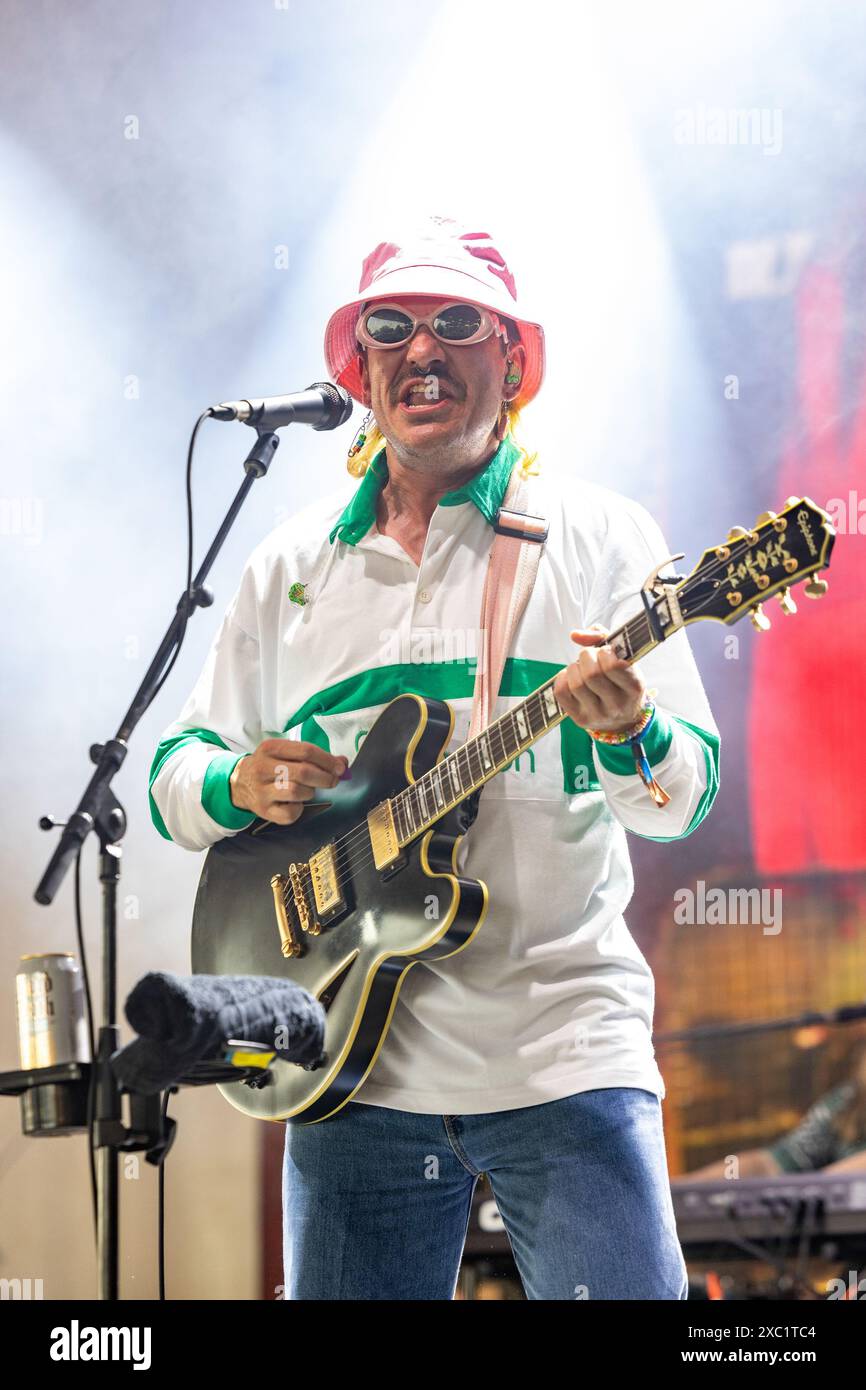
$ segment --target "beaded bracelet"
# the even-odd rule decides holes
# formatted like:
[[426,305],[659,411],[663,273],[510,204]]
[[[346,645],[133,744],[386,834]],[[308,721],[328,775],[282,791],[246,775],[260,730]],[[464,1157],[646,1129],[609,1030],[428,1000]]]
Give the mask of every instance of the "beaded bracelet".
[[653,775],[642,744],[655,719],[655,703],[651,700],[642,708],[641,716],[629,730],[619,733],[588,730],[593,739],[611,745],[619,745],[630,744],[635,759],[635,770],[657,806],[664,807],[670,800],[670,796],[664,790]]
[[640,716],[630,728],[624,731],[617,732],[598,730],[588,730],[592,738],[604,743],[612,745],[620,745],[643,737],[649,729],[654,719],[655,713],[655,704],[650,700],[642,709]]

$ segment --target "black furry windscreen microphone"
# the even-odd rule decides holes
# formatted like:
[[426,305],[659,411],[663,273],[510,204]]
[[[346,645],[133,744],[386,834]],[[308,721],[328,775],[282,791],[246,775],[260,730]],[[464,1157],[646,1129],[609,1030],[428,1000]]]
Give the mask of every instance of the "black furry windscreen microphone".
[[150,972],[137,983],[125,1002],[126,1019],[140,1036],[114,1055],[111,1066],[126,1089],[147,1095],[163,1089],[179,1078],[194,1063],[214,1056],[230,1038],[266,1045],[285,1060],[302,1064],[315,1063],[322,1057],[326,1017],[322,1006],[310,993],[294,983],[276,977],[196,975],[182,978],[165,972]]

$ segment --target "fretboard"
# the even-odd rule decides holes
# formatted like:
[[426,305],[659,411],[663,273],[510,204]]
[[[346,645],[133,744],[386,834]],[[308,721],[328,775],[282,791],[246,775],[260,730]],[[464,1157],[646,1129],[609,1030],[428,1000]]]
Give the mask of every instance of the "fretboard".
[[[437,822],[440,818],[504,769],[520,754],[562,722],[566,715],[556,700],[551,679],[439,762],[390,801],[400,846],[406,845]],[[616,654],[631,664],[658,645],[646,610],[609,636],[608,644]],[[669,625],[671,616],[663,599],[654,606],[664,627]]]

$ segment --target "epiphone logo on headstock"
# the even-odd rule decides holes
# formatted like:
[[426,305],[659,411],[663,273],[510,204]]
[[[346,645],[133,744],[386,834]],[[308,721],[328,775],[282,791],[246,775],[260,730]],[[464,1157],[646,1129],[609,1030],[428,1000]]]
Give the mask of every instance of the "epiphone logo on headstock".
[[811,519],[809,512],[802,507],[797,514],[797,521],[809,549],[810,554],[815,557],[818,553],[818,548],[814,540],[810,523]]
[[779,535],[769,538],[765,547],[748,550],[739,562],[729,564],[727,571],[727,578],[732,587],[737,588],[739,584],[748,579],[756,583],[769,568],[782,566],[789,574],[796,564]]

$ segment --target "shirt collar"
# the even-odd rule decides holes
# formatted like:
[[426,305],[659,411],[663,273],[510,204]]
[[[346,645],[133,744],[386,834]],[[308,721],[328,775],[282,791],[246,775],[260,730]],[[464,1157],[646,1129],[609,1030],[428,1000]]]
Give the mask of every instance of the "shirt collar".
[[[454,506],[472,501],[491,526],[503,500],[513,468],[522,453],[508,434],[486,467],[461,488],[445,493],[439,500],[439,506]],[[384,446],[373,459],[362,478],[361,483],[329,534],[331,544],[336,537],[353,546],[365,536],[375,522],[378,497],[388,477],[386,454]]]

